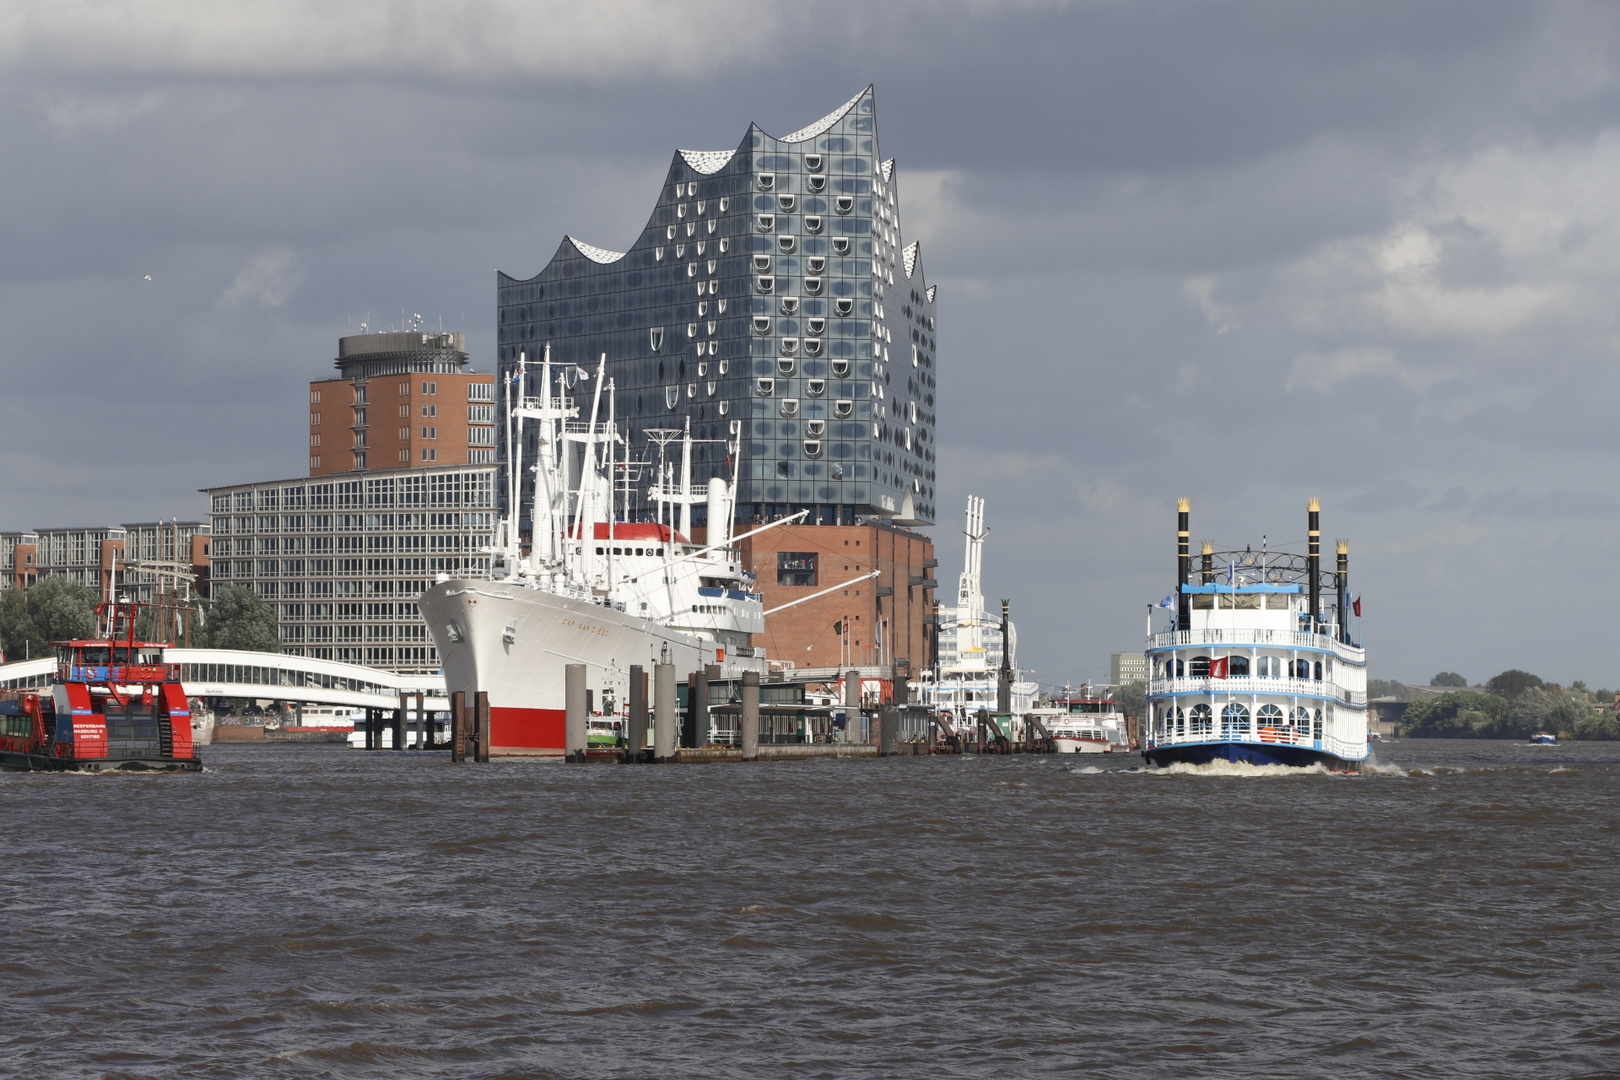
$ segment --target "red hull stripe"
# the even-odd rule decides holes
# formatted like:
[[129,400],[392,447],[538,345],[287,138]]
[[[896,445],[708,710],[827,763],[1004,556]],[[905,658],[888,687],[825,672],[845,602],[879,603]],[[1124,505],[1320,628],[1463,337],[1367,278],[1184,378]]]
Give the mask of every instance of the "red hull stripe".
[[531,708],[491,707],[491,746],[555,751],[558,755],[566,753],[565,710]]

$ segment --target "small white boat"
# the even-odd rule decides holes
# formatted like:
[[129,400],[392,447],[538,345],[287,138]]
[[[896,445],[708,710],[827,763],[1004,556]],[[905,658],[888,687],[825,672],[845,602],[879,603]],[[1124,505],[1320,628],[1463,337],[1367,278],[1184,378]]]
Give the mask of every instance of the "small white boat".
[[1558,740],[1554,734],[1544,731],[1539,731],[1531,736],[1530,741],[1532,744],[1543,745],[1558,745]]

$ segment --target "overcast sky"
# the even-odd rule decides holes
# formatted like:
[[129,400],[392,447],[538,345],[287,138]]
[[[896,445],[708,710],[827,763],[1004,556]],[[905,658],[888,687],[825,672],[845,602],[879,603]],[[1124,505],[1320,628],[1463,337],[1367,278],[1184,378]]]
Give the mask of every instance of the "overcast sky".
[[1620,598],[1615,359],[1620,346],[1620,20],[1613,5],[1476,0],[1373,3],[813,3],[268,2],[119,4],[12,0],[0,17],[0,529],[206,516],[200,486],[297,476],[306,468],[304,383],[329,374],[339,335],[415,312],[466,333],[476,367],[493,367],[494,268],[525,277],[540,270],[565,232],[617,251],[638,235],[675,148],[731,149],[751,122],[784,135],[876,83],[881,148],[897,158],[904,239],[919,240],[939,299],[940,572],[949,601],[961,559],[961,507],[969,493],[988,497],[985,594],[1013,599],[1025,662],[1043,683],[1105,677],[1110,650],[1139,648],[1146,607],[1173,584],[1175,497],[1192,497],[1194,539],[1302,547],[1306,498],[1321,496],[1325,537],[1348,537],[1375,676],[1421,681],[1446,668],[1478,681],[1513,665],[1558,681],[1620,686],[1620,659],[1607,643]]

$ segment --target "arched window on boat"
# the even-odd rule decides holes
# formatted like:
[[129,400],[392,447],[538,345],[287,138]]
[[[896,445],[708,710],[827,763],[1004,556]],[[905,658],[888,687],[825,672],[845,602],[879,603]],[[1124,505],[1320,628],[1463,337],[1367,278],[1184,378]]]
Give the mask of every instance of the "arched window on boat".
[[1281,708],[1272,704],[1261,705],[1257,712],[1257,725],[1260,729],[1281,727],[1285,716]]
[[1305,659],[1299,659],[1294,662],[1294,677],[1298,679],[1310,679],[1310,661]]
[[1297,707],[1293,710],[1292,717],[1292,726],[1302,731],[1308,730],[1311,726],[1311,714],[1310,710],[1303,707]]
[[1249,728],[1250,713],[1247,707],[1237,702],[1232,702],[1224,707],[1222,711],[1222,736],[1246,734]]
[[1250,665],[1249,658],[1235,655],[1229,657],[1228,673],[1230,677],[1248,676],[1250,672]]
[[1281,657],[1261,656],[1256,659],[1256,673],[1258,677],[1279,677],[1283,674]]
[[1319,709],[1315,711],[1312,728],[1312,737],[1317,740],[1321,739],[1323,735],[1323,717],[1322,710]]
[[1210,657],[1206,656],[1196,656],[1190,659],[1190,678],[1205,678],[1209,677]]
[[[1212,710],[1209,705],[1201,703],[1192,707],[1190,715],[1190,728],[1193,735],[1206,734],[1212,732],[1213,720]],[[1180,734],[1180,727],[1178,721],[1178,734]]]
[[1323,677],[1323,665],[1321,661],[1317,661],[1314,665],[1314,681],[1322,681]]

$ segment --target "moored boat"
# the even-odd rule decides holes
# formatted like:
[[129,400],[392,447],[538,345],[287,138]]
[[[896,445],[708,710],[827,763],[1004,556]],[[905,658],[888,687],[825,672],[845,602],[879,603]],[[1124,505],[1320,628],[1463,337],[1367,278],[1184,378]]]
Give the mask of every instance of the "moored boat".
[[1056,752],[1062,754],[1103,754],[1127,752],[1131,749],[1128,721],[1120,703],[1109,698],[1092,696],[1084,686],[1078,695],[1067,694],[1053,700],[1050,705],[1034,710],[1033,714],[1050,734]]
[[[1366,693],[1366,653],[1352,635],[1351,620],[1360,610],[1348,597],[1348,542],[1338,542],[1336,571],[1325,575],[1320,568],[1319,504],[1314,498],[1309,503],[1306,555],[1253,550],[1218,552],[1205,543],[1197,582],[1191,581],[1187,499],[1178,506],[1178,579],[1175,590],[1158,606],[1172,610],[1171,627],[1157,633],[1149,626],[1148,730],[1144,734],[1144,757],[1150,765],[1223,761],[1292,766],[1321,765],[1334,770],[1353,770],[1369,757]],[[1331,591],[1332,603],[1324,604],[1323,585]]]
[[112,600],[97,606],[97,637],[52,643],[58,650],[58,664],[46,687],[0,691],[0,768],[25,771],[198,771],[202,768],[193,739],[190,706],[181,684],[179,666],[162,662],[164,644],[135,640],[135,621],[140,604]]
[[[690,482],[693,449],[689,431],[681,441],[680,482],[659,462],[649,494],[664,521],[634,522],[619,520],[634,465],[614,419],[613,388],[599,365],[587,422],[565,390],[563,374],[547,358],[539,367],[541,394],[523,397],[530,370],[522,361],[507,387],[508,416],[534,434],[527,443],[521,426],[508,441],[517,456],[508,469],[508,508],[520,502],[515,480],[524,472],[523,446],[536,448],[530,545],[519,546],[517,519],[506,515],[488,579],[442,577],[418,601],[441,658],[449,693],[488,694],[491,755],[558,757],[565,754],[565,666],[582,663],[604,719],[621,714],[629,698],[629,667],[670,663],[681,673],[715,667],[723,679],[765,667],[749,636],[764,631],[764,602],[741,558],[730,530],[735,482],[713,477],[701,491]],[[707,503],[707,544],[690,541],[691,506]],[[736,467],[738,447],[728,440],[727,455]],[[798,520],[799,514],[753,531]]]
[[1557,737],[1553,734],[1545,731],[1538,731],[1532,735],[1530,741],[1532,744],[1545,745],[1557,745],[1558,741]]

